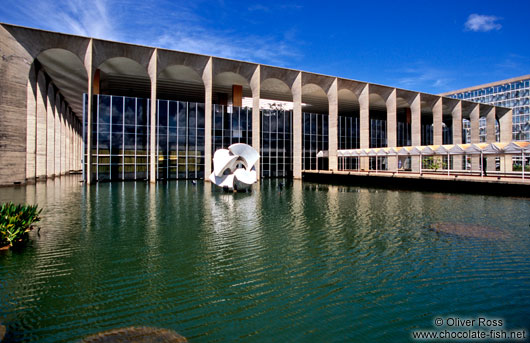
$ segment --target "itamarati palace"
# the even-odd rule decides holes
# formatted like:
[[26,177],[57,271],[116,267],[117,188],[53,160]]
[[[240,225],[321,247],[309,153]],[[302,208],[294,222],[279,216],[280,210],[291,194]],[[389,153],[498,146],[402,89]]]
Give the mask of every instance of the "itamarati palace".
[[[304,173],[353,171],[421,174],[428,169],[454,173],[463,172],[517,173],[516,157],[524,166],[528,143],[512,141],[512,109],[332,76],[191,53],[103,40],[4,24],[0,24],[0,185],[24,184],[71,173],[82,173],[87,184],[102,181],[127,180],[207,179],[212,169],[212,156],[216,150],[240,142],[253,146],[261,155],[257,170],[259,178],[280,177],[302,178]],[[486,118],[486,132],[479,133],[479,118]],[[469,131],[463,130],[463,121],[470,121]]]

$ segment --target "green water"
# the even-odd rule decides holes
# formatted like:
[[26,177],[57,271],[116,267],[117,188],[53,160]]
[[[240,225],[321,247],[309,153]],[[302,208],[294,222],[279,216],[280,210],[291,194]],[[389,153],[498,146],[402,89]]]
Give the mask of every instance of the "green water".
[[[32,231],[30,244],[22,251],[0,252],[0,323],[7,327],[6,341],[70,342],[100,331],[129,326],[150,326],[173,329],[193,342],[410,342],[413,329],[434,329],[433,320],[437,317],[475,318],[481,316],[504,319],[506,329],[530,328],[530,200],[483,196],[377,190],[292,182],[280,194],[277,181],[264,181],[250,194],[225,194],[201,183],[181,182],[158,183],[155,187],[145,183],[105,183],[86,188],[73,176],[33,186],[0,189],[0,200],[37,203],[44,208],[40,234]],[[497,238],[476,238],[436,232],[430,229],[435,223],[459,223],[483,225],[503,233]]]

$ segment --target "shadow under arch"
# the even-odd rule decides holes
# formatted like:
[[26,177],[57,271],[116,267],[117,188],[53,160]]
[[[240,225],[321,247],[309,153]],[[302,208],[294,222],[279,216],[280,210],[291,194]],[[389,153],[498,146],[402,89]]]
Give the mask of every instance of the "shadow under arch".
[[328,114],[329,109],[328,102],[328,97],[326,91],[319,85],[315,83],[307,83],[302,86],[302,94],[303,112],[311,113]]
[[387,112],[386,101],[380,93],[370,91],[369,96],[369,147],[372,148],[387,147]]
[[275,100],[288,102],[292,102],[293,100],[292,92],[290,86],[285,82],[277,78],[268,78],[261,81],[260,94],[260,99]]
[[[338,150],[351,149],[358,149],[360,146],[360,106],[358,96],[351,89],[345,88],[340,88],[338,91],[338,127],[337,134]],[[354,170],[358,169],[358,159],[351,157],[339,157],[338,162],[338,166],[339,170]]]
[[[86,69],[79,56],[68,50],[60,48],[51,48],[43,51],[36,57],[33,63],[34,66],[30,69],[30,73],[36,73],[42,69],[49,77],[51,82],[57,87],[58,91],[62,95],[73,111],[80,118],[83,111],[83,98],[82,94],[87,91],[88,77]],[[28,80],[32,79],[33,75],[28,75]]]
[[411,107],[414,99],[411,93],[404,93],[397,91],[396,98],[396,111],[397,133],[397,146],[412,146],[412,125],[411,127],[412,119]]
[[217,104],[226,105],[233,103],[232,95],[234,85],[242,86],[242,97],[252,97],[252,91],[250,85],[249,79],[242,75],[242,74],[231,71],[222,71],[215,74],[213,78],[213,102]]
[[122,96],[135,97],[147,99],[151,97],[151,81],[146,68],[136,61],[127,57],[112,57],[101,62],[95,69],[94,83],[100,94]]
[[[421,138],[420,145],[430,145],[434,144],[434,107],[436,106],[436,102],[440,99],[438,97],[425,94],[421,94]],[[443,106],[442,108],[442,123],[443,121]]]
[[328,96],[324,89],[318,84],[308,82],[302,86],[302,152],[302,170],[325,170],[329,169],[329,161],[328,157],[321,156],[318,154],[329,150],[329,114]]
[[204,103],[205,93],[205,88],[203,80],[197,71],[188,66],[180,64],[173,64],[169,65],[159,72],[157,79],[157,99],[174,100]]

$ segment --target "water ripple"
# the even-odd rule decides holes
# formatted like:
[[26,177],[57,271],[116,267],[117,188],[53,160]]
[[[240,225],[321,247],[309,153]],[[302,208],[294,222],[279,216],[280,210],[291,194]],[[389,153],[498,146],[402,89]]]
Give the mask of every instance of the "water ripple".
[[[481,196],[389,191],[291,182],[279,193],[277,180],[264,180],[249,194],[225,194],[207,184],[182,182],[159,183],[155,187],[142,183],[99,184],[86,189],[74,179],[68,182],[62,181],[2,191],[0,201],[15,200],[37,203],[45,208],[40,234],[31,233],[32,240],[25,251],[0,252],[0,322],[7,327],[9,341],[73,342],[94,333],[120,327],[141,326],[164,327],[175,331],[196,342],[313,341],[340,342],[349,341],[408,342],[412,329],[431,328],[434,316],[458,315],[467,316],[485,315],[504,318],[510,327],[524,327],[530,315],[530,260],[528,231],[530,202],[525,200]],[[502,231],[502,240],[491,236]]]

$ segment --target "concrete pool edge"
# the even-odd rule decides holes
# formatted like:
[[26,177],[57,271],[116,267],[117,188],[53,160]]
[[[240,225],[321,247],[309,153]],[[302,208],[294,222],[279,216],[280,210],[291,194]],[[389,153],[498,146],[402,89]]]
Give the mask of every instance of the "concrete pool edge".
[[448,176],[423,174],[423,176],[392,173],[344,172],[316,171],[303,171],[303,181],[332,184],[336,184],[371,187],[389,189],[419,191],[450,193],[459,193],[504,196],[512,196],[530,198],[530,182],[524,181],[499,180],[487,177],[482,178],[478,177],[461,176],[455,177],[454,175]]

